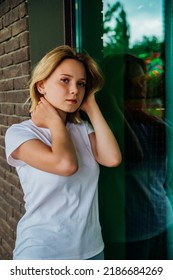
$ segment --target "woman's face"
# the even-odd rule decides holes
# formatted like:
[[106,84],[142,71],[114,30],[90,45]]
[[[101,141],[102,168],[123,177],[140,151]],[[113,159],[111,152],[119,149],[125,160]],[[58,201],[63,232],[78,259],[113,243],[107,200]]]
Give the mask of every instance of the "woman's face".
[[134,98],[139,99],[145,99],[147,94],[147,83],[146,76],[144,72],[144,71],[140,65],[136,64],[135,75],[135,76],[132,81],[133,87],[131,94],[132,94]]
[[67,113],[71,113],[76,111],[82,103],[85,94],[86,80],[86,73],[84,65],[80,62],[76,60],[72,59],[65,59],[55,70],[48,78],[40,82],[38,82],[37,87],[40,93],[44,94],[45,99],[53,106],[58,109]]

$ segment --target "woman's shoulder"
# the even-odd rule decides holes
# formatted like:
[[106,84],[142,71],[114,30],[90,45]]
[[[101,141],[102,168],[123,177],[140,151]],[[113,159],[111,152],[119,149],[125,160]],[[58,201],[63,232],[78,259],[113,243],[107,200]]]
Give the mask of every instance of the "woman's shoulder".
[[31,128],[32,126],[32,122],[29,118],[29,120],[25,120],[25,121],[19,123],[15,123],[10,126],[7,130],[7,131],[12,130],[23,128]]
[[51,140],[49,131],[47,129],[38,127],[31,121],[33,120],[27,120],[20,123],[17,123],[10,126],[7,130],[5,136],[5,144],[7,152],[7,154],[9,154],[22,144],[27,141],[34,139],[37,139],[45,143],[50,146],[51,144]]
[[37,131],[46,130],[45,128],[39,127],[34,124],[31,119],[27,119],[29,120],[26,120],[20,123],[16,123],[11,125],[7,130],[8,131],[17,131],[15,130],[20,131],[18,130],[22,131],[20,130],[25,131],[35,131],[33,132]]
[[44,128],[38,127],[33,123],[31,119],[24,121],[20,123],[16,123],[10,126],[7,130],[5,136],[5,138],[9,138],[10,136],[11,140],[13,137],[24,137],[24,138],[28,137],[28,139],[37,138],[42,138],[46,136],[49,138],[49,132]]
[[31,120],[27,120],[25,121],[24,121],[20,123],[15,123],[8,127],[8,129],[6,131],[6,136],[10,134],[12,134],[16,132],[18,132],[22,130],[25,130],[31,126],[30,121]]

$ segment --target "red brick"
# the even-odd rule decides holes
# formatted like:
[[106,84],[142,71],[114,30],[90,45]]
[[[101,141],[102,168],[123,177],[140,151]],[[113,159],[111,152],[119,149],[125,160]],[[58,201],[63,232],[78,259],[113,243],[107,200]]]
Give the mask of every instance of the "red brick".
[[4,53],[5,55],[5,49],[4,45],[6,44],[2,43],[0,45],[0,55],[1,57]]
[[30,61],[25,61],[27,62],[24,62],[20,64],[21,66],[22,71],[23,75],[29,75],[29,80],[30,78],[31,68]]
[[0,218],[4,220],[7,220],[7,214],[1,206],[0,207]]
[[1,91],[0,92],[0,102],[4,102],[6,99],[5,93]]
[[1,3],[0,8],[0,18],[3,14],[4,15],[10,10],[10,6],[9,1],[5,1]]
[[12,36],[15,36],[24,31],[28,29],[28,21],[26,17],[24,18],[23,18],[18,21],[13,24],[15,25],[12,25]]
[[0,135],[4,135],[6,131],[7,127],[2,125],[0,127]]
[[[8,204],[4,198],[4,195],[0,197],[0,204],[4,211],[10,215],[11,216],[13,216],[13,207],[12,209],[11,205]],[[0,191],[2,195],[2,188],[0,188]]]
[[[25,103],[29,96],[29,93],[27,89],[23,89],[25,90],[11,91],[6,93],[6,100],[8,100],[8,102],[13,103]],[[0,100],[3,102],[5,100],[4,95],[3,93],[2,95],[2,99],[0,94]]]
[[27,6],[26,2],[22,3],[19,5],[19,14],[20,18],[24,18],[22,17],[27,16],[28,13]]
[[29,110],[27,103],[26,105],[19,103],[21,104],[16,104],[15,109],[15,113],[16,115],[25,116],[28,114]]
[[11,29],[7,28],[3,28],[5,29],[0,30],[0,43],[5,41],[11,38]]
[[22,2],[24,2],[24,0],[10,0],[10,7],[13,8],[17,6]]
[[5,179],[0,178],[0,186],[1,186],[0,190],[1,198],[6,198],[7,193],[10,193],[8,194],[12,195],[12,188],[11,184],[10,184],[4,180]]
[[21,202],[16,199],[16,198],[11,195],[7,193],[6,194],[6,199],[9,204],[18,211],[20,211],[21,207]]
[[24,77],[20,77],[14,78],[14,86],[15,90],[20,89],[27,89],[28,87],[28,83],[29,77],[27,76],[22,76]]
[[0,248],[0,256],[2,256],[1,259],[4,260],[11,260],[12,258],[12,256],[8,253],[6,251],[1,245]]
[[14,235],[13,232],[14,231],[16,230],[16,225],[17,227],[18,220],[15,220],[15,218],[7,215],[7,222],[10,227],[10,228],[12,231],[11,237],[12,239]]
[[20,188],[20,184],[19,179],[17,175],[18,174],[6,172],[5,177],[6,181],[12,185],[12,190],[14,185],[16,188]]
[[14,209],[14,219],[17,221],[19,221],[23,215],[24,213],[26,211],[23,211],[23,213],[19,212]]
[[1,114],[8,115],[14,114],[15,110],[15,105],[10,103],[4,103],[0,104],[0,106]]
[[12,52],[13,61],[15,64],[20,63],[26,61],[30,60],[29,59],[29,51],[28,47],[23,47],[25,48],[22,48],[19,50],[13,53]]
[[2,219],[2,224],[1,225],[4,231],[4,235],[7,236],[7,235],[11,237],[12,239],[14,235],[13,232],[15,230],[11,229],[11,228],[7,223],[7,222]]
[[[14,186],[12,186],[12,196],[16,198],[14,199],[16,199],[20,202],[23,203],[23,192],[21,188],[17,188]],[[18,209],[15,208],[17,212]]]
[[15,123],[19,123],[26,119],[27,119],[27,117],[25,118],[26,117],[16,116],[8,116],[7,118],[7,122],[8,126],[9,126]]
[[11,55],[10,54],[6,54],[6,55],[0,57],[0,64],[2,68],[5,67],[6,67],[13,64],[13,60]]
[[29,45],[29,32],[27,31],[23,32],[19,35],[20,42],[20,46],[21,48]]
[[0,17],[0,31],[3,27],[3,17]]
[[23,194],[17,174],[16,169],[8,164],[5,155],[5,147],[4,136],[8,127],[14,123],[18,123],[29,118],[29,114],[28,109],[28,105],[23,105],[29,97],[28,82],[30,75],[29,38],[27,4],[25,0],[5,0],[0,2],[0,84],[0,259],[11,259],[14,246],[14,241],[16,237],[16,225],[19,220],[25,211],[23,199]]
[[13,23],[19,19],[19,13],[18,8],[14,8],[16,9],[11,10],[9,13],[4,16],[4,26],[6,27]]
[[[1,158],[0,156],[0,159],[1,167],[9,171],[10,171],[10,167],[7,162],[5,158]],[[1,176],[0,178],[1,180]]]
[[1,179],[5,179],[6,177],[6,169],[5,169],[0,166],[0,173]]
[[5,240],[9,240],[9,235],[8,237],[6,233],[5,238],[6,239],[2,239],[2,245],[4,249],[5,249],[7,253],[7,257],[9,257],[11,253],[11,249],[10,244]]
[[13,90],[13,79],[6,79],[8,80],[4,80],[0,81],[0,90],[2,91],[3,90],[4,91]]
[[[4,139],[3,139],[3,146],[0,146],[0,158],[2,157],[2,158],[5,158]],[[0,139],[1,139],[1,136],[0,136]],[[4,138],[4,137],[3,138]]]
[[2,77],[1,75],[2,80],[5,79],[9,79],[10,76],[11,78],[14,77],[21,76],[22,74],[22,68],[20,64],[16,64],[18,65],[11,65],[8,67],[2,69]]
[[18,50],[19,48],[19,43],[20,45],[19,39],[20,38],[17,37],[13,38],[7,41],[5,45],[5,53],[7,53],[11,52],[15,50]]
[[8,125],[8,117],[5,116],[0,114],[0,124],[4,125]]

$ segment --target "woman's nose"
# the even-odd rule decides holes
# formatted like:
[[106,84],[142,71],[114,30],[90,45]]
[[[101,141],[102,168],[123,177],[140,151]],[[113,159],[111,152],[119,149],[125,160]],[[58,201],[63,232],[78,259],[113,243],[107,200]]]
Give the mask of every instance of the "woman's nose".
[[77,84],[76,86],[75,84],[71,86],[70,91],[71,94],[77,94],[78,93],[78,89]]

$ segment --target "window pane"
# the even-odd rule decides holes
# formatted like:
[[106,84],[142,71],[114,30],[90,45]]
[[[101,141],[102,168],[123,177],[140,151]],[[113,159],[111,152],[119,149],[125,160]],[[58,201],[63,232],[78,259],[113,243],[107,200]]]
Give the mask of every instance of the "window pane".
[[[169,57],[173,52],[172,35],[173,3],[168,0],[122,0],[118,1],[112,0],[103,0],[101,9],[99,0],[94,1],[94,9],[87,9],[86,1],[84,0],[82,18],[85,26],[82,30],[83,48],[89,51],[92,56],[98,58],[105,75],[105,85],[103,89],[96,97],[100,107],[108,123],[115,134],[121,149],[123,157],[123,162],[119,167],[112,169],[101,167],[99,186],[100,218],[105,244],[105,255],[107,259],[173,259],[173,236],[172,231],[173,213],[171,201],[173,181],[172,177],[173,155],[172,111],[171,107],[172,101],[173,83],[171,74],[173,67],[173,56]],[[102,20],[96,20],[92,27],[86,22],[90,17],[94,18],[93,11],[97,13],[98,19],[102,13]],[[98,43],[96,52],[92,42],[100,42]],[[99,30],[102,25],[102,34],[93,30]]]
[[130,53],[144,60],[147,66],[148,81],[147,100],[147,109],[148,113],[162,117],[164,113],[164,99],[165,95],[164,88],[164,36],[163,6],[162,0],[150,0],[146,1],[140,0],[129,1],[125,0],[118,1],[110,0],[103,0],[103,50],[104,56],[123,53]]
[[[166,238],[166,231],[169,224],[172,224],[173,214],[171,203],[166,194],[167,178],[171,180],[166,172],[167,168],[168,150],[166,145],[167,135],[170,135],[170,128],[166,122],[165,117],[165,49],[164,26],[164,5],[163,1],[149,0],[148,1],[138,0],[129,1],[125,0],[118,1],[108,0],[103,0],[103,67],[106,77],[106,84],[104,93],[111,101],[106,109],[115,113],[111,117],[111,123],[115,127],[118,117],[121,124],[123,118],[124,132],[124,173],[125,201],[124,205],[125,209],[125,223],[126,259],[160,259],[169,258],[172,253],[166,249],[171,248],[172,238]],[[156,245],[153,250],[151,244],[153,239]],[[162,250],[156,250],[159,246]]]

